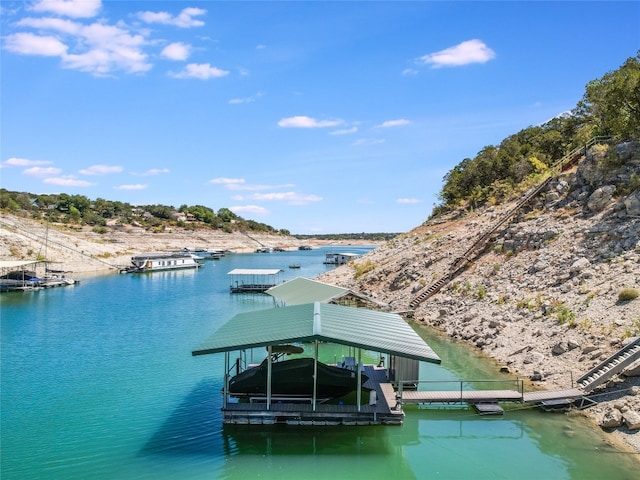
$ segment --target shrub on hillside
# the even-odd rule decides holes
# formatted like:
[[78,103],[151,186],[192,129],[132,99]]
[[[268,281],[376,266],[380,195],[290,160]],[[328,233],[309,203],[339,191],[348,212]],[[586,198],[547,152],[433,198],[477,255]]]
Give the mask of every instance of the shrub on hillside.
[[630,301],[640,296],[640,292],[636,289],[632,288],[626,288],[622,290],[621,290],[618,295],[618,301],[622,302],[629,301]]

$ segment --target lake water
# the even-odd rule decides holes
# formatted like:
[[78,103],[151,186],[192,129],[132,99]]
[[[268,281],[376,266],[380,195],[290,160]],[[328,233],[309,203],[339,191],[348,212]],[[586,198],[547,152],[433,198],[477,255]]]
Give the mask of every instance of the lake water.
[[[626,479],[637,478],[638,464],[633,455],[616,452],[582,419],[520,407],[507,409],[504,416],[480,417],[467,408],[443,409],[407,407],[403,426],[313,427],[287,426],[223,426],[220,415],[223,355],[191,356],[191,351],[236,313],[274,306],[271,297],[260,295],[231,295],[227,272],[235,268],[283,268],[282,280],[303,276],[311,278],[334,267],[322,264],[327,248],[317,250],[260,254],[231,254],[218,261],[209,261],[198,271],[159,272],[141,275],[105,275],[82,277],[80,285],[25,293],[1,294],[1,476],[3,480],[64,479],[368,479]],[[442,365],[422,364],[420,376],[429,379],[502,378],[493,365],[458,345],[417,328],[442,359]],[[339,250],[363,253],[368,248],[356,247]],[[287,268],[297,262],[301,269]]]

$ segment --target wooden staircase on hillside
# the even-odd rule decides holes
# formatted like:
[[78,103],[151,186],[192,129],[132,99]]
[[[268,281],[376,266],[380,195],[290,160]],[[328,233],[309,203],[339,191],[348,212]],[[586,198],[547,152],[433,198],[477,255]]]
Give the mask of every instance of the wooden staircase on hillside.
[[640,337],[637,337],[635,340],[608,358],[581,377],[576,382],[578,387],[587,393],[614,377],[636,361],[640,359]]
[[483,250],[491,236],[494,233],[501,227],[513,219],[516,214],[535,197],[548,186],[550,182],[554,179],[565,169],[575,164],[581,158],[586,155],[589,148],[598,143],[604,143],[610,141],[611,137],[594,137],[588,143],[573,150],[566,155],[551,167],[549,176],[535,188],[529,192],[510,210],[500,217],[498,221],[492,226],[481,234],[467,250],[459,257],[454,260],[448,272],[416,297],[409,304],[410,308],[415,308],[427,299],[436,293],[449,281],[459,274],[474,257]]

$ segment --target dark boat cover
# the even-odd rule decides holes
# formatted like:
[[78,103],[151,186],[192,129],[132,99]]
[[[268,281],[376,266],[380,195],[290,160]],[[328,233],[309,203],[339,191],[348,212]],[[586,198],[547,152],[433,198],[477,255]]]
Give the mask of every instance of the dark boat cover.
[[[293,396],[313,396],[313,382],[314,358],[299,358],[272,363],[272,382],[271,391],[272,395]],[[357,373],[349,369],[331,366],[318,362],[317,398],[331,398],[340,397],[357,389]],[[234,396],[259,395],[266,395],[267,387],[267,361],[266,359],[258,366],[247,370],[231,378],[229,384],[229,393]],[[369,379],[362,373],[362,385]]]

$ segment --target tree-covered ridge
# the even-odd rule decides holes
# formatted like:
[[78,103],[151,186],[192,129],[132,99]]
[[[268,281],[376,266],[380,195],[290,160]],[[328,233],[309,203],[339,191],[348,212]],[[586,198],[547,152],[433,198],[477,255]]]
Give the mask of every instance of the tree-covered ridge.
[[188,229],[209,228],[221,230],[225,232],[242,231],[289,235],[289,230],[277,230],[266,224],[242,218],[227,208],[221,208],[216,212],[211,208],[200,205],[191,206],[183,205],[178,208],[158,204],[133,206],[129,203],[98,198],[92,201],[84,195],[54,194],[45,194],[41,195],[0,189],[0,209],[15,212],[22,211],[33,217],[57,223],[93,226],[95,231],[106,232],[108,224],[140,226],[152,231],[162,231],[166,228],[173,225]]
[[439,195],[441,202],[434,210],[434,215],[464,205],[476,206],[489,202],[499,202],[508,198],[521,187],[525,187],[538,182],[554,163],[575,148],[583,145],[595,136],[607,136],[618,142],[640,139],[640,51],[635,57],[631,57],[618,69],[588,83],[582,98],[573,110],[538,126],[531,126],[505,139],[497,146],[486,146],[473,158],[466,158],[446,174],[443,180],[444,184]]
[[333,241],[347,241],[351,240],[356,241],[368,241],[377,242],[390,240],[399,234],[397,233],[385,232],[367,233],[361,232],[363,233],[351,233],[329,234],[315,234],[311,235],[295,234],[295,238],[302,240],[309,239],[315,239]]

